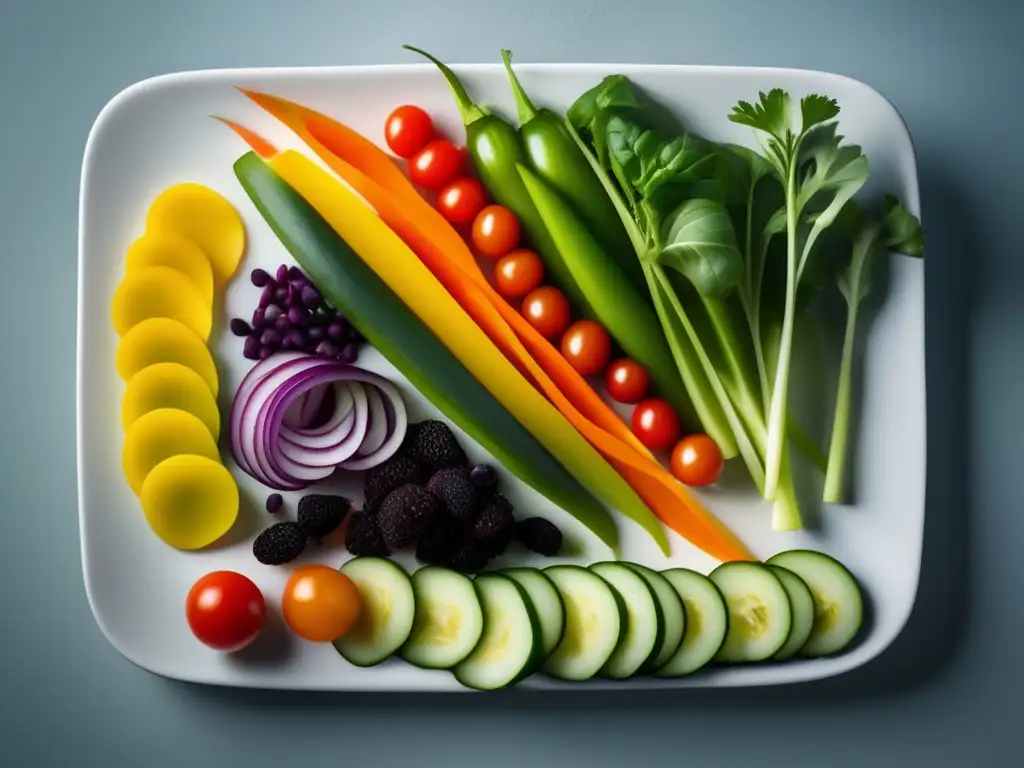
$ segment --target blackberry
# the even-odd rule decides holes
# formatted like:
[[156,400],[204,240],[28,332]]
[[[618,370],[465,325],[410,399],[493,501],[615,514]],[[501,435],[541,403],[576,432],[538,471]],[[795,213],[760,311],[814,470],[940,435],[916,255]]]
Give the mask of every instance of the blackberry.
[[253,544],[253,554],[259,562],[268,565],[279,565],[292,561],[302,553],[307,543],[307,534],[300,524],[292,522],[281,522],[270,526],[258,535]]
[[376,511],[372,508],[365,508],[354,513],[350,519],[346,534],[346,547],[350,553],[357,556],[376,557],[388,557],[390,552],[378,526]]
[[436,472],[428,482],[427,487],[441,502],[447,512],[460,522],[467,524],[472,523],[478,510],[479,496],[477,489],[470,480],[470,472],[464,467],[450,467]]
[[422,487],[409,484],[397,489],[389,494],[381,504],[377,517],[377,521],[385,542],[391,550],[400,549],[415,543],[426,531],[434,521],[440,508],[440,502],[431,492]]
[[431,470],[435,471],[450,467],[463,466],[467,464],[467,458],[451,429],[443,422],[435,420],[429,420],[420,423],[414,439],[413,450],[416,457]]
[[516,536],[522,544],[533,551],[546,556],[555,556],[561,548],[563,541],[563,536],[559,528],[545,518],[533,517],[520,521],[516,526]]
[[320,494],[310,494],[301,498],[298,505],[297,520],[311,539],[321,539],[329,535],[343,522],[344,518],[351,506],[350,499],[339,496]]

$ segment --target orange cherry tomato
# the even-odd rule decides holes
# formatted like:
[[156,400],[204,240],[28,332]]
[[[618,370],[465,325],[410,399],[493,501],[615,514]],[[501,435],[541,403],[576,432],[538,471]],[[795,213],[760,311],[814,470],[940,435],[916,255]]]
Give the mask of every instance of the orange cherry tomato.
[[651,450],[666,450],[679,439],[680,429],[680,423],[677,415],[670,405],[662,399],[650,398],[640,401],[634,410],[631,423],[633,432],[641,442]]
[[568,301],[562,292],[556,288],[549,286],[542,286],[529,293],[523,301],[522,313],[526,320],[544,337],[551,338],[562,334],[570,323],[570,309]]
[[508,209],[500,205],[492,204],[482,209],[474,220],[471,236],[473,245],[479,253],[492,258],[498,258],[515,249],[519,242],[520,234],[520,225],[516,216]]
[[497,263],[495,273],[495,286],[498,292],[506,298],[514,299],[522,298],[539,286],[543,280],[544,274],[544,266],[539,256],[533,251],[526,249],[519,249],[511,252],[501,258]]
[[437,209],[448,222],[455,224],[467,224],[474,220],[486,203],[486,195],[483,185],[475,179],[469,177],[457,179],[445,187],[439,192],[436,204]]
[[384,131],[386,141],[389,147],[396,155],[405,159],[410,158],[422,149],[434,135],[434,128],[431,117],[422,109],[413,105],[403,105],[396,108],[386,119]]
[[680,440],[672,451],[670,465],[672,473],[675,477],[687,486],[706,486],[716,482],[724,469],[724,458],[715,441],[702,433],[687,436]]
[[357,587],[347,576],[332,568],[322,565],[312,565],[298,568],[287,581],[282,598],[282,612],[286,623],[295,634],[311,642],[330,642],[347,633],[359,618],[362,611],[361,599]]
[[606,329],[598,323],[591,320],[580,320],[570,326],[561,340],[561,353],[579,374],[586,376],[595,375],[604,370],[609,361],[611,353],[611,339]]
[[463,162],[463,152],[447,139],[435,139],[428,143],[409,160],[409,176],[414,183],[428,190],[436,191],[453,181],[459,173]]
[[186,596],[186,618],[191,630],[198,640],[213,649],[224,652],[237,651],[251,644],[261,632],[266,614],[264,597],[258,587],[248,577],[236,572],[224,570],[208,573],[195,582]]
[[644,367],[630,359],[620,359],[611,364],[608,368],[606,374],[606,387],[609,394],[614,400],[621,403],[636,404],[646,395],[649,384],[649,375]]

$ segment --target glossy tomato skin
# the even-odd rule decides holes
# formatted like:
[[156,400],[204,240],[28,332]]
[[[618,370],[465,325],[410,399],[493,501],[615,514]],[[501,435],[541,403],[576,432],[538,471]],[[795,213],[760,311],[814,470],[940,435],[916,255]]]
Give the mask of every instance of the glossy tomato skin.
[[186,618],[191,630],[198,640],[213,649],[224,652],[235,652],[250,645],[260,634],[265,621],[266,607],[262,593],[254,583],[242,574],[232,571],[223,570],[208,573],[195,582],[186,598]]
[[570,319],[570,309],[568,301],[561,291],[551,286],[542,286],[529,293],[525,298],[522,305],[522,315],[541,335],[549,339],[561,335],[569,325]]
[[615,361],[608,368],[606,374],[606,387],[609,394],[615,401],[626,404],[636,404],[645,397],[649,386],[649,375],[644,367],[629,358]]
[[632,415],[631,423],[633,432],[642,443],[651,450],[666,450],[678,441],[680,433],[680,423],[677,415],[670,405],[663,400],[655,398],[648,398],[638,403]]
[[473,245],[480,254],[495,259],[502,257],[517,247],[520,237],[520,225],[518,219],[513,212],[501,205],[491,204],[482,209],[473,222],[471,237]]
[[458,175],[462,167],[464,156],[463,152],[450,141],[446,139],[434,139],[428,143],[409,160],[409,176],[414,183],[428,190],[437,191],[454,180]]
[[570,326],[562,338],[561,347],[562,354],[578,373],[584,376],[596,375],[605,369],[608,364],[611,353],[611,339],[606,329],[598,323],[591,320],[580,320]]
[[434,128],[431,117],[422,109],[414,105],[402,105],[393,110],[386,120],[385,125],[385,140],[389,147],[396,155],[405,159],[409,159],[423,148],[434,135]]
[[282,611],[285,622],[295,634],[311,642],[331,642],[348,632],[358,619],[362,612],[361,598],[356,586],[348,577],[337,570],[323,565],[309,565],[297,569],[286,584],[282,599]]
[[508,299],[521,299],[542,284],[544,276],[544,269],[542,260],[534,251],[526,249],[518,249],[510,252],[499,260],[495,268],[495,287],[502,296]]
[[717,482],[724,468],[724,458],[716,442],[704,434],[693,434],[685,437],[676,444],[671,456],[670,466],[673,475],[685,485],[695,487],[710,485]]
[[486,203],[486,193],[482,184],[474,178],[464,177],[456,180],[444,187],[438,194],[436,206],[438,210],[446,220],[453,224],[462,225],[472,222]]

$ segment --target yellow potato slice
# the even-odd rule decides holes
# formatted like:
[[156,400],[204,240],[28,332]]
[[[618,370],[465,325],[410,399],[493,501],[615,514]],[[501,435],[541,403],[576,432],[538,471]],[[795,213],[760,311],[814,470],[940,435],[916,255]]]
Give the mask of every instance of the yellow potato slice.
[[172,232],[148,232],[137,239],[129,246],[126,256],[125,273],[130,274],[145,268],[156,266],[165,266],[178,270],[191,280],[206,302],[212,305],[214,294],[213,272],[208,258],[203,250],[194,242],[183,235]]
[[126,432],[122,454],[122,464],[125,477],[132,490],[138,495],[149,472],[163,460],[179,454],[191,454],[200,455],[219,462],[220,457],[217,445],[206,426],[199,418],[183,410],[172,408],[160,408],[149,412],[138,418]]
[[138,323],[153,317],[166,317],[177,320],[195,332],[205,344],[209,337],[212,325],[212,309],[192,283],[183,273],[169,267],[156,266],[146,268],[125,276],[115,293],[111,307],[113,324],[118,334],[122,336]]
[[147,215],[146,225],[147,231],[162,232],[171,231],[185,236],[197,243],[209,257],[216,281],[222,285],[234,274],[242,258],[246,244],[245,228],[240,215],[231,203],[220,194],[206,186],[194,183],[179,183],[165,189],[151,205]]
[[142,487],[140,497],[142,508],[147,521],[153,530],[165,543],[182,550],[195,550],[214,543],[230,529],[237,518],[239,509],[239,491],[233,476],[223,465],[204,456],[185,454],[167,458],[155,466],[148,474]]
[[176,408],[187,412],[199,418],[208,429],[215,441],[219,438],[220,422],[220,413],[215,399],[206,383],[198,373],[180,363],[164,362],[146,367],[131,377],[122,401],[122,425],[126,432],[142,415],[161,408]]
[[125,381],[130,381],[133,376],[143,369],[159,363],[178,363],[196,372],[204,380],[214,398],[218,396],[219,380],[215,363],[209,349],[197,335],[183,324],[170,318],[157,317],[145,320],[132,327],[120,340],[116,355],[116,368],[120,377]]

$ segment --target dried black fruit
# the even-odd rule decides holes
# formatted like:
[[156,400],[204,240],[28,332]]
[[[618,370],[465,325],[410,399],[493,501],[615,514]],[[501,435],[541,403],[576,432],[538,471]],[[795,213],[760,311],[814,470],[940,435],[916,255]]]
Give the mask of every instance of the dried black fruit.
[[554,524],[544,518],[532,517],[520,521],[516,526],[516,536],[523,545],[539,554],[547,556],[555,556],[561,548],[563,541],[562,533]]
[[350,553],[357,556],[374,557],[388,557],[390,552],[378,526],[376,511],[371,508],[365,508],[354,513],[348,525],[346,536],[346,547]]
[[259,534],[253,544],[253,554],[259,562],[269,565],[279,565],[292,561],[300,555],[306,546],[307,540],[306,532],[298,523],[290,522],[280,522],[269,527]]
[[420,423],[414,439],[413,448],[414,455],[431,470],[435,471],[450,467],[463,466],[467,464],[467,458],[451,429],[443,422],[435,420],[429,420]]
[[321,494],[310,494],[301,498],[298,505],[297,518],[298,524],[302,526],[308,536],[314,539],[322,539],[334,531],[343,522],[344,518],[351,506],[351,500],[340,496]]
[[422,485],[428,479],[429,473],[420,461],[409,455],[397,454],[381,464],[368,470],[364,477],[364,487],[366,503],[372,505],[379,504],[389,493],[406,484]]
[[497,539],[511,531],[515,524],[514,511],[510,502],[502,494],[495,494],[486,501],[471,529],[475,539],[486,542]]
[[431,492],[422,487],[414,485],[405,485],[389,494],[381,504],[377,517],[377,521],[385,542],[393,551],[414,544],[422,534],[426,532],[435,519],[440,509],[440,502]]
[[479,497],[479,492],[470,479],[470,472],[464,467],[450,467],[438,471],[430,479],[427,485],[427,489],[437,496],[448,513],[457,520],[468,525],[474,520],[478,511]]

